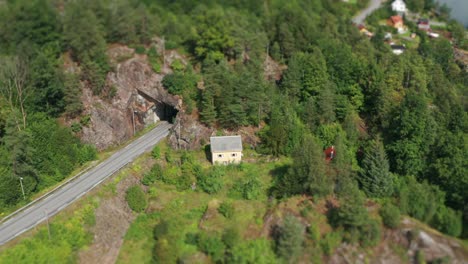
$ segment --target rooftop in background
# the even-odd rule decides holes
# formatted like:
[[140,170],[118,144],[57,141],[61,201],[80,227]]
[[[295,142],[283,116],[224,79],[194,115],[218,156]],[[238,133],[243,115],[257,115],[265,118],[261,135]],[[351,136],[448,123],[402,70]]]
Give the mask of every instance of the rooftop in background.
[[241,136],[219,136],[215,137],[210,137],[211,151],[214,152],[238,151],[242,151],[242,143]]

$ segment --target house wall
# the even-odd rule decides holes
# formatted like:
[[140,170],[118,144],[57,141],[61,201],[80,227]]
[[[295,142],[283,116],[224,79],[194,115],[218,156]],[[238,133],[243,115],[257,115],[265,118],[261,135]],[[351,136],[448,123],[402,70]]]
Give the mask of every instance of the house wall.
[[236,163],[240,163],[242,158],[242,152],[212,152],[212,163],[215,164],[217,163],[220,164]]

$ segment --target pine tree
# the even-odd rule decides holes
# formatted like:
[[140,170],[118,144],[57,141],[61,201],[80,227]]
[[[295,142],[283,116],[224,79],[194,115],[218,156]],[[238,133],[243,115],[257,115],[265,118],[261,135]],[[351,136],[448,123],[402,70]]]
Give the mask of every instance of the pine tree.
[[362,162],[362,170],[360,174],[359,180],[361,185],[367,196],[372,197],[387,197],[391,195],[393,191],[393,187],[392,178],[389,169],[389,164],[384,150],[383,145],[380,141],[373,141],[370,146],[365,153],[364,158]]
[[209,91],[204,91],[201,104],[202,108],[200,113],[202,122],[209,126],[213,125],[216,120],[216,113],[215,109],[213,96],[211,92]]
[[279,229],[279,235],[277,241],[277,254],[289,262],[294,262],[295,259],[301,254],[303,241],[304,241],[304,227],[300,221],[295,217],[287,214],[282,225]]
[[322,150],[315,137],[307,133],[303,138],[301,144],[299,144],[293,154],[294,162],[292,169],[290,172],[299,179],[303,179],[304,190],[312,195],[320,196],[324,196],[332,192],[332,179],[326,174],[325,165],[325,161]]

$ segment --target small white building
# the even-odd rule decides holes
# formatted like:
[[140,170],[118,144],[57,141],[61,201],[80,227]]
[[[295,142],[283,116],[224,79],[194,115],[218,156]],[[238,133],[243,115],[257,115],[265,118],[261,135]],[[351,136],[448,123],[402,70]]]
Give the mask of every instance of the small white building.
[[212,158],[212,164],[223,164],[236,163],[240,163],[242,158],[242,143],[241,136],[218,136],[214,137],[210,137],[210,143]]
[[391,5],[391,7],[393,11],[398,13],[401,17],[402,16],[407,13],[407,8],[405,2],[402,0],[395,0]]

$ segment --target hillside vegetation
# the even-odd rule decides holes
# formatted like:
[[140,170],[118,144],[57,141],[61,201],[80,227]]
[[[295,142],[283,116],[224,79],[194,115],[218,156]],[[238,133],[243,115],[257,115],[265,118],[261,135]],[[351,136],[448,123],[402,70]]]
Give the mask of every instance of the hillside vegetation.
[[[82,114],[81,89],[88,86],[97,97],[112,98],[112,87],[106,83],[106,75],[113,70],[105,53],[108,44],[119,43],[133,47],[137,54],[146,54],[154,72],[170,65],[172,72],[164,77],[163,84],[170,93],[182,96],[185,112],[205,125],[230,134],[247,127],[254,128],[260,144],[244,145],[253,159],[238,166],[221,167],[204,164],[202,152],[183,152],[161,151],[154,167],[142,180],[146,194],[135,188],[126,195],[132,198],[131,207],[143,211],[129,231],[120,258],[124,263],[130,257],[126,250],[142,250],[141,261],[171,262],[188,260],[238,263],[306,260],[312,262],[324,261],[342,241],[363,248],[378,246],[384,231],[379,213],[385,218],[384,224],[390,228],[398,226],[400,215],[412,217],[450,236],[464,238],[468,237],[468,186],[467,103],[468,72],[466,66],[455,60],[452,44],[463,49],[467,41],[458,24],[451,21],[452,41],[445,38],[431,39],[409,22],[419,41],[399,56],[393,55],[380,33],[370,39],[361,35],[349,19],[366,2],[358,0],[356,4],[325,0],[267,1],[214,1],[124,0],[110,1],[16,0],[0,4],[0,147],[0,213],[18,205],[23,200],[20,183],[21,178],[27,198],[67,177],[74,168],[96,157],[96,148],[81,143],[77,137],[81,127],[89,124],[89,116]],[[154,46],[155,36],[164,37],[164,50],[177,49],[191,59],[187,65],[177,60],[168,65]],[[265,64],[272,59],[285,67],[279,78],[265,78]],[[63,53],[68,53],[80,68],[75,71],[64,71]],[[324,148],[335,147],[336,155],[331,161],[325,161]],[[80,120],[68,128],[62,124],[71,119]],[[235,230],[234,222],[244,230]],[[194,182],[197,190],[190,192]]]

